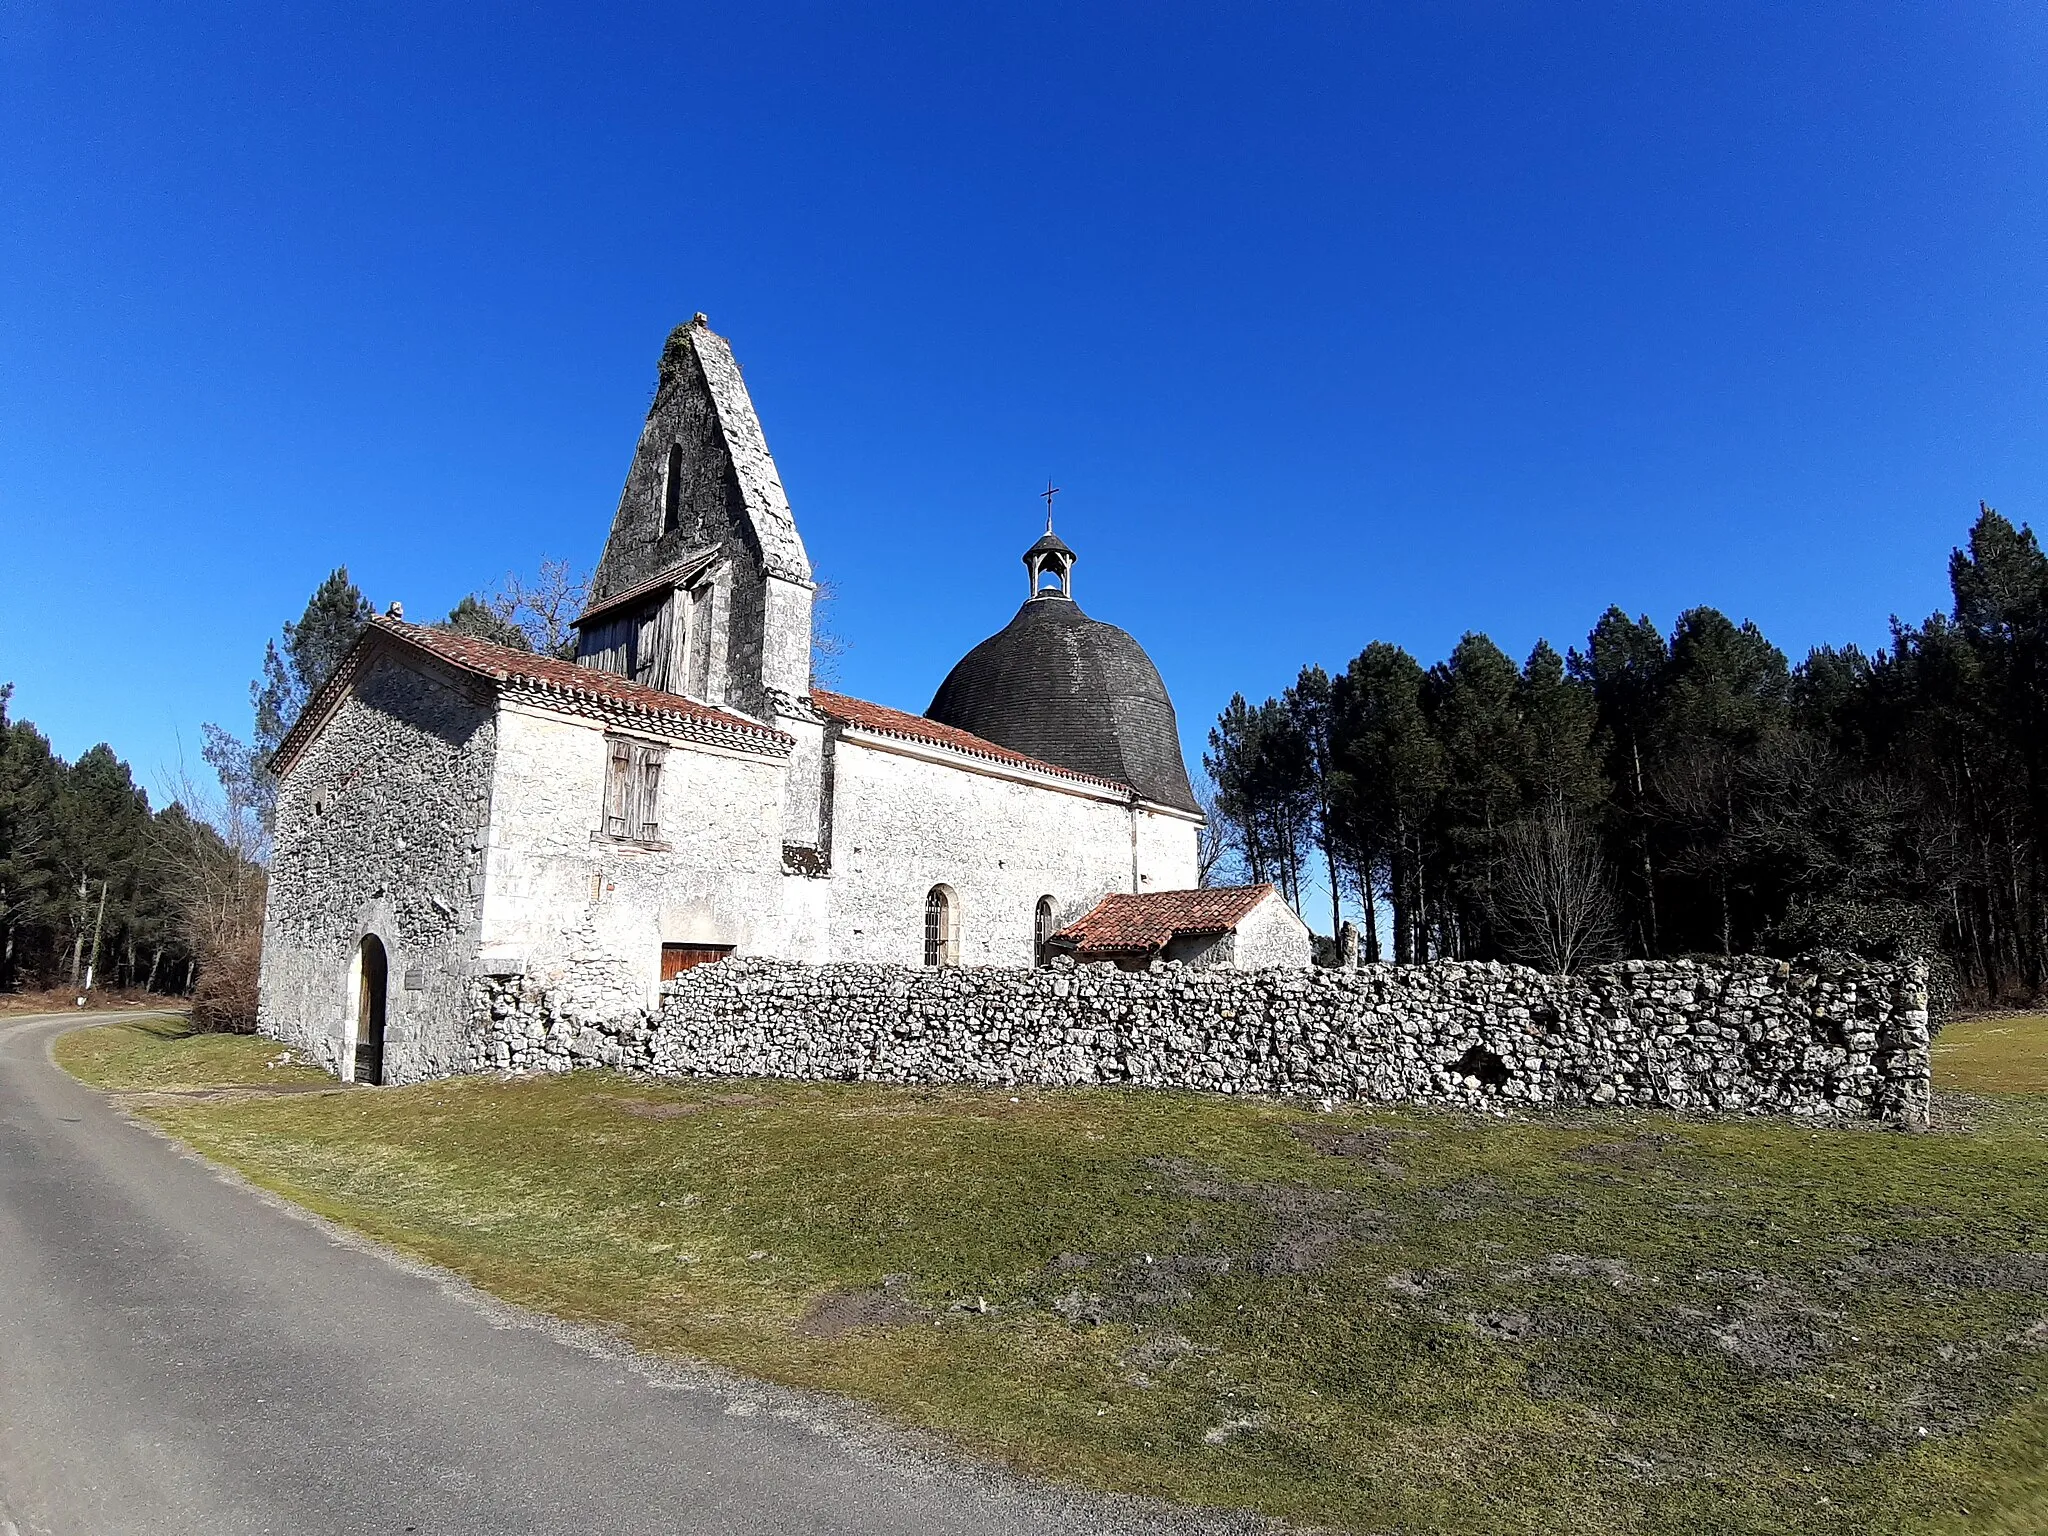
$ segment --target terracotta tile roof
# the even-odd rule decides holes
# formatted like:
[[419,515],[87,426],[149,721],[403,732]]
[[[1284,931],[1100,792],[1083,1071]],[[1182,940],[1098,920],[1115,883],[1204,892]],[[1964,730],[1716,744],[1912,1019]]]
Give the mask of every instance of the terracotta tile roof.
[[1269,883],[1242,886],[1107,895],[1096,907],[1054,935],[1054,943],[1072,947],[1080,956],[1160,952],[1175,936],[1217,934],[1230,931],[1276,888]]
[[438,627],[417,625],[382,616],[374,618],[335,672],[314,696],[273,758],[274,770],[282,773],[315,732],[351,681],[366,646],[377,636],[425,653],[455,668],[547,705],[630,725],[637,720],[653,730],[752,750],[787,751],[792,742],[784,733],[745,717],[574,663],[511,648]]
[[1121,782],[1065,768],[1011,750],[960,729],[933,720],[813,687],[810,696],[815,707],[833,720],[865,730],[950,748],[968,755],[1030,769],[1131,794],[1131,787]]

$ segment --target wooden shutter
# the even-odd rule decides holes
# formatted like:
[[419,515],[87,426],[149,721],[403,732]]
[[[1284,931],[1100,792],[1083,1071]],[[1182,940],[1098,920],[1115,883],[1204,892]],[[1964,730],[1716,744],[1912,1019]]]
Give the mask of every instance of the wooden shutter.
[[656,841],[660,839],[659,794],[665,754],[661,748],[643,747],[636,751],[638,772],[636,776],[640,792],[638,810],[638,837],[645,841]]
[[605,794],[605,830],[608,835],[623,838],[629,835],[632,780],[632,746],[623,740],[612,740],[610,745]]
[[615,738],[610,740],[605,791],[604,830],[608,836],[630,841],[654,842],[660,839],[660,787],[665,758],[664,748]]

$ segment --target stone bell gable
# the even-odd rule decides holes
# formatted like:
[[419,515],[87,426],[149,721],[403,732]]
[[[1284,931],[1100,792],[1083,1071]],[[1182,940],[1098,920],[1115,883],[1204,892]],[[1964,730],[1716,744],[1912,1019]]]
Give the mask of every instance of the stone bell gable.
[[642,684],[770,719],[801,706],[808,692],[813,584],[810,564],[755,410],[729,345],[700,315],[671,333],[662,353],[658,385],[578,630],[577,661]]

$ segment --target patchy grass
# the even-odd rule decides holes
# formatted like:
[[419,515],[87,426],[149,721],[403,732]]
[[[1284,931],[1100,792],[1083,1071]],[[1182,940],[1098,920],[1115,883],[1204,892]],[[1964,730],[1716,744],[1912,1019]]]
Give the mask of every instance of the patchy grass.
[[1935,1078],[1942,1087],[1970,1093],[2048,1094],[2048,1014],[1985,1017],[1951,1025],[1936,1037],[1932,1050]]
[[[1187,1094],[943,1089],[780,1083],[653,1084],[602,1073],[208,1103],[137,1101],[142,1113],[269,1188],[527,1305],[779,1381],[852,1393],[976,1452],[1055,1477],[1363,1531],[1478,1533],[2040,1532],[2048,1521],[2048,1097],[2029,1097],[2039,1058],[1961,1024],[1943,1034],[1943,1064],[1971,1090],[1933,1135],[1619,1115],[1501,1120],[1422,1111],[1337,1113]],[[147,1052],[178,1058],[194,1041],[130,1037],[122,1082],[148,1080]]]
[[60,1066],[90,1085],[116,1091],[184,1091],[247,1086],[280,1087],[313,1084],[333,1085],[333,1078],[318,1068],[278,1060],[287,1053],[274,1041],[254,1036],[212,1033],[198,1030],[183,1016],[159,1015],[66,1033],[54,1043],[53,1053]]
[[27,1013],[49,1013],[83,1011],[77,1008],[79,996],[84,995],[90,1008],[101,1012],[117,1009],[137,1009],[162,1010],[167,1004],[167,996],[138,988],[118,989],[95,988],[88,995],[75,988],[56,988],[41,991],[0,993],[0,1016]]

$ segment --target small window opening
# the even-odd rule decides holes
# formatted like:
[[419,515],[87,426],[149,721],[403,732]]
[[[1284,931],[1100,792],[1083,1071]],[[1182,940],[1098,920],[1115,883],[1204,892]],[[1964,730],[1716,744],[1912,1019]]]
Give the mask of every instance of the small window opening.
[[926,897],[924,963],[933,967],[953,966],[958,964],[958,910],[957,899],[949,887],[941,885],[932,888]]
[[1040,898],[1036,906],[1034,917],[1034,950],[1035,964],[1041,968],[1049,966],[1053,956],[1051,941],[1058,928],[1054,898],[1048,895]]
[[610,743],[604,806],[604,829],[607,835],[621,840],[653,842],[660,839],[659,799],[665,750],[660,747],[613,738]]
[[668,453],[663,489],[663,533],[676,532],[680,522],[680,500],[683,460],[683,455],[679,444],[672,444]]

